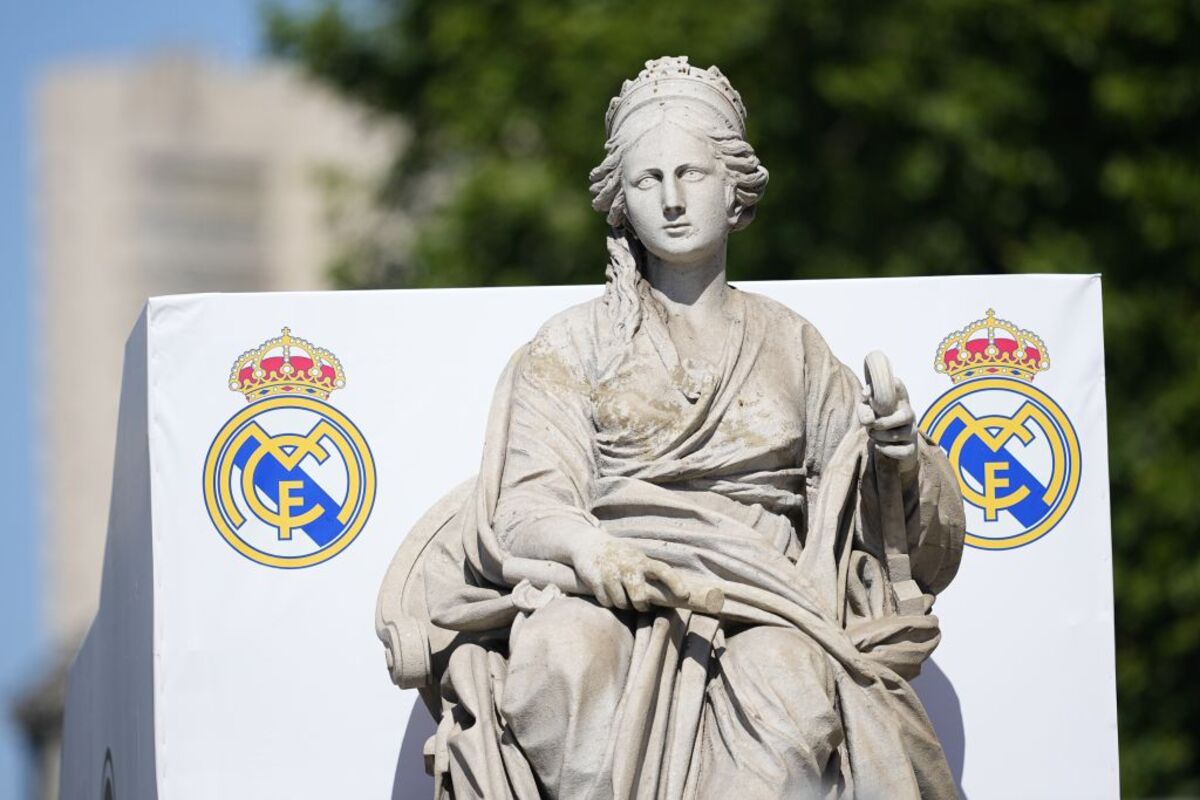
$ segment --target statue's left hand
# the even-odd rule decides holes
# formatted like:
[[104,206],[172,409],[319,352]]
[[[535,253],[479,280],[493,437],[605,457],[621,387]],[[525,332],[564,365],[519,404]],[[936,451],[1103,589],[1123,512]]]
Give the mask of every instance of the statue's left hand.
[[866,389],[858,406],[858,419],[866,430],[878,453],[896,462],[902,472],[910,472],[917,467],[917,435],[914,412],[910,404],[906,386],[897,378],[895,384],[897,402],[895,412],[878,418],[871,406],[869,393]]

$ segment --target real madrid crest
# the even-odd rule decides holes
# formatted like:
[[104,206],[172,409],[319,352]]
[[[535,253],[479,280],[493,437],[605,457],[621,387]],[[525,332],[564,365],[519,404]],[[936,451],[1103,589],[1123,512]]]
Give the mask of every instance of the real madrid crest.
[[1074,499],[1079,485],[1081,465],[1078,437],[1067,415],[1051,397],[1032,385],[1035,376],[1051,367],[1045,343],[1036,335],[996,316],[990,308],[985,317],[946,337],[938,349],[934,369],[949,376],[954,386],[933,403],[919,424],[922,431],[942,447],[956,471],[965,502],[967,517],[966,544],[982,549],[1009,549],[1026,545],[1046,535],[1063,519]]
[[249,403],[223,426],[208,451],[203,476],[205,501],[210,518],[221,536],[239,553],[260,564],[281,568],[301,568],[324,562],[346,549],[364,528],[375,497],[375,469],[370,449],[359,430],[348,417],[328,403],[330,393],[345,386],[345,376],[339,360],[331,353],[291,334],[285,327],[280,335],[241,355],[232,366],[228,387],[243,394]]

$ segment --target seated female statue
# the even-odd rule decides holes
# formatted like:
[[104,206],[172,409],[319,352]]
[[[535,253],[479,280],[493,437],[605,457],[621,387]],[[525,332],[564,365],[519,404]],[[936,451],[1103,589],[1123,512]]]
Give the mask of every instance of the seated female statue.
[[951,798],[957,794],[938,740],[909,682],[940,639],[929,608],[956,572],[964,536],[959,486],[940,450],[918,435],[903,385],[882,387],[899,398],[892,412],[878,416],[853,372],[837,361],[814,326],[791,310],[765,297],[735,289],[726,282],[727,236],[750,224],[769,177],[745,138],[742,100],[718,70],[693,68],[684,57],[654,60],[614,98],[607,115],[607,156],[591,175],[594,206],[611,224],[604,295],[552,317],[510,363],[495,395],[480,476],[422,573],[431,624],[459,636],[440,653],[434,707],[441,718],[432,753],[439,796],[459,798]]

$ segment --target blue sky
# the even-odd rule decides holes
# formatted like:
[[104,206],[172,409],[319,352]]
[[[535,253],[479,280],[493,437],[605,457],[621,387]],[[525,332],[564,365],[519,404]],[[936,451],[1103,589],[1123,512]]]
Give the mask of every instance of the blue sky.
[[7,379],[0,394],[0,497],[7,523],[0,535],[4,547],[0,554],[0,799],[25,797],[20,744],[7,712],[12,691],[30,679],[40,662],[38,541],[40,535],[32,499],[36,495],[32,470],[32,408],[31,309],[35,280],[29,137],[31,90],[38,75],[50,64],[85,59],[132,59],[167,47],[183,46],[229,60],[246,61],[259,53],[258,2],[249,0],[0,0],[0,340]]

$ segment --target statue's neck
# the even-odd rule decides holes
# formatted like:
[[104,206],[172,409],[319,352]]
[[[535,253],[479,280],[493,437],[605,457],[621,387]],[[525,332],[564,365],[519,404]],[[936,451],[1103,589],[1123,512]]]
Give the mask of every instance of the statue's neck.
[[728,289],[726,278],[726,250],[722,247],[716,254],[694,262],[683,264],[666,262],[648,252],[646,260],[646,277],[669,314],[695,318],[722,312],[726,304]]

